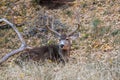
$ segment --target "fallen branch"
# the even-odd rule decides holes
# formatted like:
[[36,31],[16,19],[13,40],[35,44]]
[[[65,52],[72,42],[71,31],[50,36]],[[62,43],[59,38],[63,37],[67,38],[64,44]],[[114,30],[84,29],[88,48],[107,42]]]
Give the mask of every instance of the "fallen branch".
[[15,25],[10,22],[4,18],[2,18],[1,20],[0,18],[0,22],[4,22],[11,26],[16,33],[17,33],[18,37],[19,38],[21,42],[21,46],[17,49],[12,51],[4,56],[2,57],[4,58],[0,59],[0,64],[2,64],[4,62],[10,57],[28,48],[24,40],[23,39],[22,35],[21,35]]
[[55,3],[64,4],[75,4],[76,2],[74,0],[70,1],[60,0],[62,1],[57,0],[59,1],[55,0],[50,1],[48,0],[42,0],[44,1],[40,1],[42,2],[46,3],[44,2],[48,3],[51,2],[57,4]]
[[[0,24],[0,29],[10,29],[12,27],[8,24],[2,24],[1,26]],[[24,25],[26,23],[24,22],[25,23],[15,24],[16,27],[20,27]]]

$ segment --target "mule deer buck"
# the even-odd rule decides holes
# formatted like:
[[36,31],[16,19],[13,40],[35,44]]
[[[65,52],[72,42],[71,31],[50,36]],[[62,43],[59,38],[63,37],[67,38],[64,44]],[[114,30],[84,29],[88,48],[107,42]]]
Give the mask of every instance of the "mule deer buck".
[[36,47],[32,49],[30,49],[30,50],[25,52],[24,54],[23,52],[21,56],[24,57],[25,60],[28,56],[28,58],[33,60],[36,61],[42,61],[42,62],[46,60],[44,59],[49,59],[53,61],[58,62],[62,61],[64,63],[68,62],[68,59],[70,54],[71,42],[70,44],[71,40],[70,42],[70,36],[72,36],[77,29],[78,31],[79,25],[78,26],[74,31],[68,34],[63,33],[61,34],[54,30],[49,27],[49,25],[46,25],[46,28],[53,33],[57,35],[58,35],[59,39],[59,43],[57,44],[41,46],[42,47]]
[[18,35],[18,36],[22,43],[21,47],[19,49],[15,50],[10,53],[6,54],[0,61],[0,64],[5,61],[11,56],[24,50],[26,50],[25,52],[20,55],[22,57],[26,59],[27,58],[37,61],[41,60],[42,61],[46,60],[44,59],[49,59],[53,61],[58,61],[56,62],[61,61],[65,62],[63,63],[67,62],[70,55],[70,51],[71,45],[70,36],[71,36],[77,31],[80,26],[78,23],[78,27],[73,31],[68,34],[63,33],[61,34],[54,30],[50,28],[48,24],[46,26],[47,29],[53,33],[57,35],[59,35],[57,36],[61,39],[59,39],[59,43],[55,45],[56,44],[52,45],[48,45],[39,47],[34,47],[36,48],[29,49],[29,47],[27,47],[23,39],[22,38],[22,37],[15,26],[11,23],[5,19],[3,19],[1,20],[9,24],[15,31]]

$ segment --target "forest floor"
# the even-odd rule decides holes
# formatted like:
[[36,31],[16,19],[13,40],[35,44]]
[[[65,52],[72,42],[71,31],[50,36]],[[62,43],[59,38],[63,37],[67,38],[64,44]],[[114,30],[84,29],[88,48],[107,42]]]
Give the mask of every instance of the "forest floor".
[[[38,63],[30,62],[24,63],[23,61],[22,67],[19,66],[14,62],[19,55],[17,55],[13,56],[1,65],[0,66],[0,80],[120,80],[120,0],[88,0],[90,1],[84,0],[76,0],[71,3],[73,4],[48,4],[40,5],[34,2],[38,0],[1,0],[0,5],[0,18],[5,18],[16,25],[18,30],[19,30],[26,42],[30,47],[36,47],[44,45],[53,43],[57,43],[57,38],[53,35],[55,34],[47,33],[47,31],[36,31],[35,29],[36,27],[42,30],[44,29],[46,22],[46,17],[50,17],[50,23],[53,23],[55,29],[59,29],[63,28],[66,33],[68,33],[73,30],[74,30],[76,26],[75,23],[79,23],[81,25],[80,28],[75,34],[78,35],[78,38],[72,41],[72,48],[70,56],[70,61],[63,66],[62,64],[57,64],[48,60],[47,62],[43,63]],[[0,58],[1,58],[6,54],[15,49],[19,48],[20,44],[20,42],[16,34],[9,26],[2,22],[0,24]]]

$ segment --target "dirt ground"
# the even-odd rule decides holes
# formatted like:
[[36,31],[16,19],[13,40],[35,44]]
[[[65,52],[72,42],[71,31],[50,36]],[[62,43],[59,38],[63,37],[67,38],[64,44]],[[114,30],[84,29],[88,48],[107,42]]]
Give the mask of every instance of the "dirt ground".
[[[38,4],[34,1],[38,1],[36,0],[2,0],[0,3],[0,18],[4,18],[15,24],[25,40],[26,43],[31,47],[37,47],[53,43],[57,43],[58,38],[53,34],[48,32],[49,31],[44,30],[46,22],[46,17],[48,17],[51,19],[48,21],[54,25],[54,29],[58,30],[62,28],[64,32],[68,33],[76,28],[76,23],[79,23],[81,25],[79,30],[75,33],[75,35],[79,35],[76,39],[72,41],[72,47],[69,61],[66,65],[58,64],[55,63],[48,60],[44,63],[28,62],[22,62],[22,64],[17,64],[14,62],[19,55],[15,55],[10,58],[0,66],[0,80],[120,80],[120,1],[118,0],[88,0],[90,1],[84,0],[76,0],[70,3],[60,4],[56,3],[46,4]],[[11,27],[1,21],[0,26],[0,58],[1,58],[6,54],[13,50],[18,48],[21,44],[16,34]],[[43,31],[36,31],[35,27],[36,28],[38,28]]]

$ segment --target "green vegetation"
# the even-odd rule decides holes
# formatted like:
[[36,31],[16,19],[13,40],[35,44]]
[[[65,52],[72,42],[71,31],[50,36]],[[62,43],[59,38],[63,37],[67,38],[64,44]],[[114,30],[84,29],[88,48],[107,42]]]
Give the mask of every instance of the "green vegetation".
[[94,19],[92,23],[94,28],[96,29],[100,23],[101,21],[98,19]]
[[[78,2],[74,1],[71,7],[69,4],[63,5],[58,8],[54,7],[57,5],[48,5],[53,9],[49,9],[43,6],[39,5],[36,5],[41,1],[39,0],[18,0],[2,0],[0,3],[0,18],[5,18],[9,20],[11,22],[15,24],[20,24],[24,23],[25,24],[18,27],[17,25],[17,28],[22,35],[26,42],[30,47],[35,47],[45,45],[53,44],[57,43],[58,39],[56,35],[50,33],[45,29],[46,20],[46,16],[48,16],[52,18],[54,17],[53,26],[55,29],[59,29],[63,28],[65,32],[69,33],[71,31],[75,29],[76,25],[73,24],[78,23],[81,25],[80,28],[77,33],[79,32],[80,34],[78,38],[72,41],[73,43],[72,47],[71,48],[70,58],[69,62],[64,65],[55,63],[50,61],[51,60],[47,60],[43,63],[32,62],[34,61],[26,62],[21,62],[23,66],[21,66],[14,61],[18,58],[19,54],[17,54],[13,56],[7,61],[2,65],[0,65],[0,80],[55,80],[120,80],[120,31],[119,16],[120,12],[119,8],[120,8],[119,0],[103,0],[105,1],[91,0],[87,1],[81,0],[77,0]],[[0,60],[3,55],[5,55],[11,51],[18,48],[20,46],[20,42],[15,32],[10,28],[0,28]],[[0,23],[0,27],[4,27],[5,23]],[[39,28],[39,31],[36,31],[35,27]],[[50,19],[51,24],[52,23],[52,19]]]

